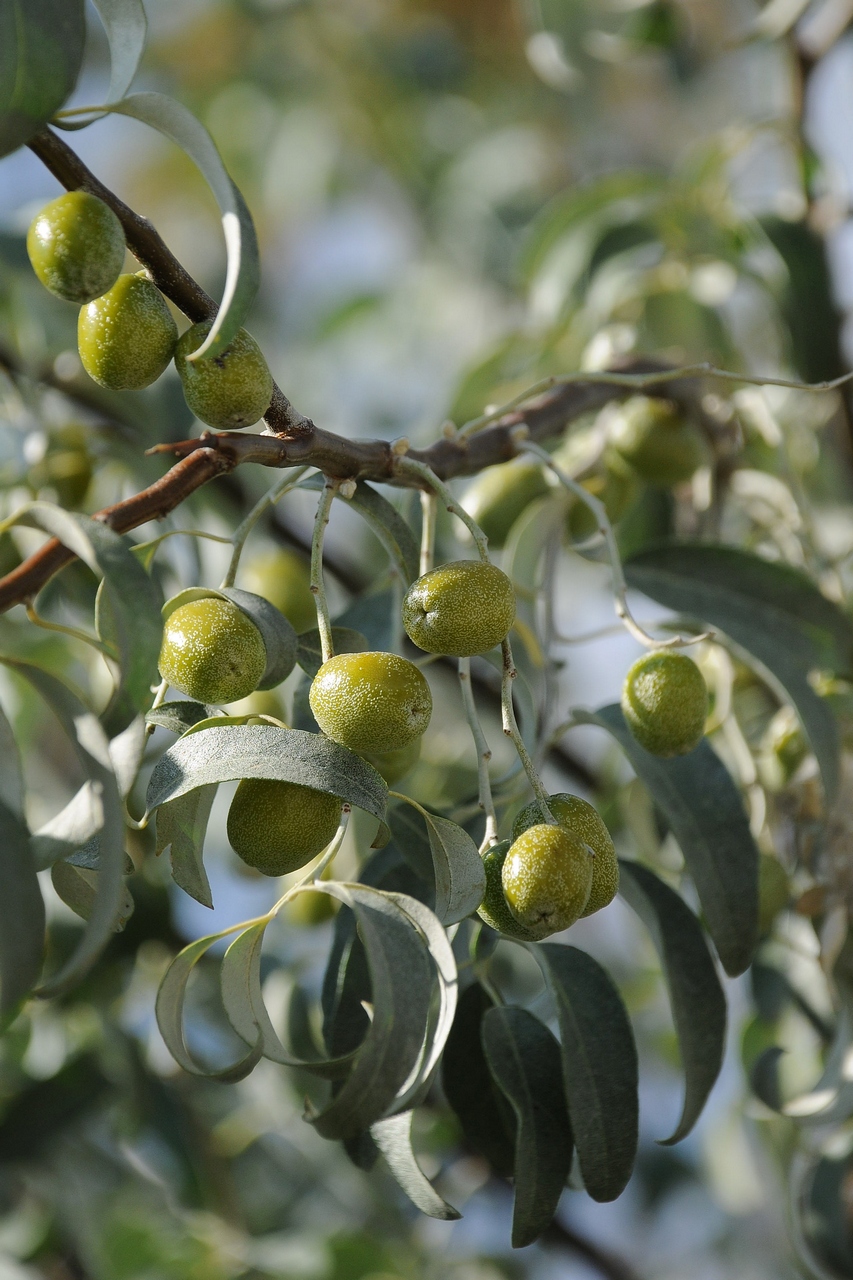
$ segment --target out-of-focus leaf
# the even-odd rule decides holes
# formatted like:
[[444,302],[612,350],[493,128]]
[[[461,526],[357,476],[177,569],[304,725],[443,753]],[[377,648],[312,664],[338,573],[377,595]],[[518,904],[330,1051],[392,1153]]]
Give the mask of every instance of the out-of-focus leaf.
[[162,703],[156,710],[149,711],[145,717],[147,723],[165,728],[171,732],[180,735],[193,726],[216,715],[217,707],[192,701],[175,701]]
[[414,805],[425,823],[432,858],[435,886],[435,898],[434,913],[444,926],[456,923],[472,914],[481,903],[485,889],[485,874],[482,860],[472,838],[457,824],[446,818],[430,813],[419,805]]
[[66,857],[84,845],[103,827],[104,813],[100,792],[92,781],[87,781],[61,811],[29,839],[35,864],[40,870],[50,866],[58,859]]
[[86,28],[83,0],[0,0],[0,156],[5,156],[27,142],[64,103],[75,87],[83,58]]
[[[302,670],[313,680],[323,663],[321,644],[319,630],[309,630],[298,635],[297,661]],[[335,654],[366,652],[369,648],[369,642],[360,632],[347,627],[332,626],[332,641]]]
[[660,956],[667,982],[685,1077],[685,1095],[681,1118],[674,1132],[664,1145],[675,1143],[687,1135],[700,1115],[721,1068],[725,1045],[726,1019],[726,1000],[700,924],[682,898],[651,871],[637,863],[621,860],[620,892],[647,926]]
[[577,712],[578,721],[600,725],[618,740],[637,774],[663,812],[680,847],[699,894],[708,928],[726,971],[733,977],[748,968],[758,942],[758,853],[741,797],[723,764],[705,739],[690,755],[666,760],[644,751],[629,731],[619,706],[614,704],[592,713]]
[[807,674],[821,665],[845,675],[853,671],[853,624],[838,606],[823,596],[811,580],[791,566],[769,562],[738,548],[676,543],[647,549],[625,563],[628,584],[663,604],[720,629],[764,667],[779,684],[795,706],[819,763],[828,797],[835,795],[838,783],[839,733],[830,706],[813,691]]
[[398,597],[391,588],[382,591],[358,596],[343,612],[333,619],[335,625],[357,630],[367,638],[369,648],[374,651],[386,651],[391,647],[394,628],[392,614],[399,606]]
[[94,4],[106,31],[110,48],[111,70],[107,99],[113,103],[123,97],[133,81],[145,45],[147,30],[147,20],[142,0],[94,0]]
[[635,1161],[638,1133],[638,1076],[637,1053],[630,1022],[617,989],[603,968],[585,953],[573,947],[547,943],[530,947],[545,975],[555,1001],[560,1029],[563,1075],[570,1120],[586,1191],[597,1201],[615,1200],[627,1184]]
[[11,725],[0,707],[0,878],[4,887],[0,897],[0,1014],[7,1015],[35,984],[41,968],[44,944],[45,913],[36,873],[36,866],[24,817],[24,797],[21,764]]
[[[845,371],[838,341],[843,318],[839,312],[824,237],[805,220],[796,222],[773,215],[760,218],[762,228],[787,266],[787,282],[781,293],[781,309],[791,336],[792,355],[799,375],[804,381],[813,382],[833,379]],[[780,3],[766,5],[762,15]],[[792,0],[781,0],[790,12]],[[804,8],[809,0],[797,0]]]
[[486,1157],[499,1175],[507,1177],[513,1172],[515,1155],[515,1125],[513,1113],[495,1084],[488,1067],[481,1039],[481,1024],[486,1012],[494,1007],[491,1000],[480,984],[474,983],[461,994],[455,1019],[442,1058],[442,1085],[447,1100],[460,1122],[465,1138],[474,1150]]
[[161,806],[156,817],[156,854],[159,855],[168,849],[170,853],[173,881],[197,901],[209,908],[213,907],[212,895],[202,856],[205,836],[212,806],[217,788],[215,784],[200,787]]
[[483,1016],[481,1034],[486,1057],[491,1073],[515,1112],[517,1127],[514,1172],[515,1195],[512,1234],[512,1247],[520,1248],[530,1244],[547,1228],[554,1216],[571,1167],[573,1150],[572,1133],[563,1092],[560,1046],[549,1030],[525,1009],[511,1007],[489,1009]]
[[[91,917],[97,899],[99,871],[63,860],[59,860],[51,867],[51,878],[53,886],[61,900],[77,915],[87,922]],[[121,932],[134,910],[134,900],[125,884],[112,927],[113,932]]]
[[0,1125],[0,1162],[37,1161],[52,1143],[64,1137],[68,1129],[102,1102],[110,1087],[93,1054],[84,1054],[69,1061],[52,1077],[29,1084],[6,1105]]
[[145,718],[138,714],[123,730],[110,740],[109,749],[110,757],[120,794],[124,799],[130,793],[142,763],[147,741]]
[[395,1179],[416,1207],[429,1216],[443,1220],[457,1220],[462,1215],[437,1193],[419,1166],[413,1152],[411,1138],[412,1112],[408,1111],[377,1122],[371,1127],[370,1134],[384,1157]]
[[[387,551],[406,585],[417,578],[419,570],[419,546],[413,532],[394,506],[370,485],[360,480],[351,499],[342,499],[359,512],[371,527]],[[301,483],[304,489],[323,490],[325,482],[323,475],[316,475]]]

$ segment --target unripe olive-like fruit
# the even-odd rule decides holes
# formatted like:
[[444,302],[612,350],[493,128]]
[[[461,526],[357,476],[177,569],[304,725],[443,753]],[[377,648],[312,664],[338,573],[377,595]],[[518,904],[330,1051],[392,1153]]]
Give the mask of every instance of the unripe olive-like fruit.
[[686,754],[694,750],[702,740],[708,709],[708,694],[704,679],[697,665],[684,654],[663,650],[645,654],[631,666],[625,678],[621,701],[622,710],[631,732],[640,745],[652,754],[665,758]]
[[29,468],[27,475],[27,484],[36,492],[48,486],[53,488],[60,504],[67,509],[79,507],[85,496],[93,477],[93,464],[87,448],[89,433],[85,428],[73,423],[69,423],[50,434],[46,451],[43,457]]
[[53,294],[81,305],[92,301],[111,289],[121,273],[125,255],[125,242],[122,227],[116,214],[100,199],[83,191],[73,191],[60,196],[47,205],[33,220],[27,235],[27,251],[35,273],[43,285]]
[[264,779],[243,779],[238,785],[228,813],[227,834],[232,848],[246,864],[269,876],[281,876],[297,870],[322,851],[334,837],[340,822],[342,804],[339,798],[306,786],[284,781]]
[[380,774],[388,786],[393,786],[410,772],[417,763],[420,757],[421,745],[421,738],[419,737],[400,749],[380,753],[376,752],[363,752],[359,753],[365,761],[374,767]]
[[323,664],[312,683],[309,693],[310,707],[320,728],[329,737],[356,752],[383,752],[399,750],[421,736],[429,724],[432,708],[432,699],[428,683],[416,665],[399,656],[385,651],[336,655]]
[[494,565],[481,561],[456,561],[441,566],[424,575],[411,585],[403,599],[402,614],[405,630],[415,644],[427,652],[462,657],[486,652],[502,642],[510,630],[515,617],[515,594],[510,578]]
[[[609,831],[595,808],[582,798],[568,793],[559,793],[549,797],[548,808],[560,826],[572,832],[591,848],[595,856],[592,871],[592,883],[588,900],[582,916],[586,917],[608,905],[616,895],[619,883],[619,871],[615,848]],[[517,816],[513,825],[513,838],[517,839],[525,830],[543,821],[539,802],[533,801],[524,807]]]
[[267,662],[267,652],[259,629],[233,602],[216,597],[207,597],[182,605],[166,618],[159,662],[160,673],[173,687],[201,702],[218,705],[246,697],[256,689],[264,674]]
[[[617,522],[626,512],[638,494],[639,488],[638,478],[627,469],[617,471],[606,467],[603,472],[592,475],[582,481],[583,487],[604,504],[606,513],[612,524]],[[578,498],[572,502],[566,521],[566,530],[572,541],[582,541],[593,536],[598,530],[597,522],[592,510]]]
[[537,824],[527,829],[511,844],[502,868],[502,884],[505,898],[514,917],[538,940],[568,928],[583,914],[591,891],[594,857],[581,837],[559,825]]
[[273,390],[273,380],[263,354],[254,338],[241,328],[228,347],[216,356],[190,361],[186,358],[201,345],[211,328],[212,321],[204,321],[194,325],[180,337],[175,354],[175,362],[188,406],[198,419],[220,430],[240,429],[256,423],[269,408]]
[[81,309],[78,320],[78,349],[83,366],[93,380],[110,390],[138,390],[150,385],[163,373],[172,357],[177,339],[177,327],[162,294],[144,273],[121,275],[109,291]]
[[538,936],[520,924],[511,911],[504,895],[502,880],[502,869],[512,842],[505,840],[490,847],[483,859],[485,875],[485,888],[483,900],[477,914],[485,923],[498,932],[508,937],[521,941],[536,941]]
[[548,493],[550,488],[542,466],[535,462],[515,460],[487,468],[480,473],[467,489],[461,500],[461,505],[482,529],[492,546],[499,548],[503,546],[513,524],[532,501]]
[[773,791],[783,790],[809,752],[808,744],[795,713],[788,707],[782,707],[772,718],[762,738],[759,762],[762,783]]
[[791,894],[790,883],[786,872],[778,860],[773,856],[761,853],[759,859],[759,933],[762,937],[769,933],[777,915],[789,906]]
[[315,601],[310,589],[310,566],[307,558],[288,548],[269,550],[256,557],[247,565],[244,576],[247,589],[268,599],[291,623],[297,634],[316,627],[317,617]]
[[706,450],[698,430],[673,403],[637,395],[626,401],[610,425],[609,434],[611,449],[619,459],[626,463],[645,481],[661,487],[669,487],[688,480],[706,459]]

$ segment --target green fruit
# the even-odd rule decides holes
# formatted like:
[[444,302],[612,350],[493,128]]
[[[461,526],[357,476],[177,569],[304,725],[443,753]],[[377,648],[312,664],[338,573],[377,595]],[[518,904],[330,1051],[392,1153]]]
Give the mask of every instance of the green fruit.
[[708,708],[708,694],[704,679],[695,663],[684,654],[664,650],[645,654],[632,665],[624,680],[621,703],[623,713],[634,738],[651,754],[666,758],[686,754],[694,750],[703,738]]
[[194,325],[180,337],[175,354],[175,364],[181,379],[186,402],[196,417],[210,426],[223,430],[241,429],[257,422],[269,408],[273,390],[273,381],[265,359],[256,341],[244,329],[240,329],[230,345],[221,353],[211,358],[203,357],[191,362],[186,357],[200,347],[213,322],[205,321]]
[[408,635],[416,645],[427,652],[462,657],[486,652],[502,642],[510,630],[515,617],[515,594],[510,578],[494,565],[480,561],[457,561],[440,566],[415,581],[405,595],[402,607],[403,624]]
[[310,589],[310,565],[306,558],[294,550],[284,548],[267,551],[256,557],[250,562],[245,571],[246,589],[265,597],[289,620],[297,633],[315,628],[317,624],[316,605]]
[[27,482],[35,493],[49,486],[54,489],[58,502],[67,509],[79,508],[85,497],[93,476],[93,464],[87,448],[89,433],[84,427],[72,423],[66,425],[51,433],[45,455],[30,468],[27,474]]
[[357,752],[385,752],[399,750],[421,736],[429,724],[432,708],[432,700],[428,682],[414,664],[392,653],[368,652],[337,655],[323,664],[312,683],[309,693],[310,707],[320,728],[328,737]]
[[478,915],[485,923],[498,932],[508,937],[521,941],[536,941],[538,936],[518,922],[512,913],[505,899],[502,882],[502,869],[512,842],[506,840],[492,846],[483,858],[486,882],[483,900],[478,910]]
[[[615,523],[625,514],[637,495],[639,488],[636,476],[627,471],[616,471],[606,467],[603,472],[592,475],[582,481],[583,487],[595,497],[602,501],[611,523]],[[582,541],[593,536],[598,530],[597,521],[591,510],[580,499],[575,499],[570,507],[566,522],[566,529],[571,541]]]
[[421,748],[421,739],[419,736],[407,745],[399,749],[381,753],[359,752],[363,759],[377,770],[389,786],[393,786],[410,772],[419,761]]
[[561,826],[538,824],[527,829],[511,845],[503,865],[501,878],[505,898],[514,918],[538,940],[568,928],[583,914],[591,891],[594,857],[581,837]]
[[[549,797],[548,808],[560,826],[572,832],[591,848],[595,856],[592,872],[592,883],[588,901],[581,916],[586,917],[608,905],[615,896],[619,885],[619,869],[614,844],[607,828],[595,808],[580,797],[567,793],[559,793]],[[513,839],[517,839],[521,834],[532,826],[541,823],[542,817],[539,802],[533,801],[524,807],[517,816],[513,825]]]
[[783,790],[809,752],[808,744],[795,713],[788,707],[782,707],[772,718],[762,738],[759,758],[762,780],[769,789],[776,791]]
[[228,813],[227,834],[232,848],[246,864],[269,876],[285,875],[302,867],[328,845],[337,831],[341,816],[341,802],[339,798],[300,784],[268,779],[243,779],[238,785]]
[[83,366],[93,380],[111,390],[137,390],[150,385],[163,373],[172,357],[177,339],[177,327],[162,294],[144,273],[121,275],[109,291],[81,309],[78,320],[78,349]]
[[218,705],[246,697],[256,689],[264,674],[267,662],[266,649],[260,632],[253,622],[231,601],[215,597],[208,597],[180,606],[166,618],[159,662],[160,673],[173,687],[201,702]]
[[492,546],[499,548],[504,545],[512,525],[532,501],[550,492],[550,487],[541,465],[528,461],[516,460],[487,468],[470,484],[461,500],[461,505],[482,529]]
[[761,853],[759,860],[759,933],[762,937],[769,933],[776,917],[789,906],[791,894],[789,879],[783,867],[775,857]]
[[636,395],[626,401],[610,426],[609,436],[612,452],[644,480],[660,487],[670,487],[690,479],[693,474],[706,460],[706,449],[697,428],[685,418],[681,410],[669,402]]
[[33,220],[27,235],[27,251],[35,273],[43,285],[55,295],[81,305],[92,301],[111,289],[121,273],[125,255],[125,241],[121,224],[113,211],[97,197],[79,190],[64,194],[51,202]]

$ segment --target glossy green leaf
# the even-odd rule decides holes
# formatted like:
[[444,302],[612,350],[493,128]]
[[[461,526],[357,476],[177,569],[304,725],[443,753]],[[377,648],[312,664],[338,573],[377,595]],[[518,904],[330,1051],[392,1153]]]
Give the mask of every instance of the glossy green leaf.
[[462,1216],[456,1209],[439,1196],[419,1166],[413,1152],[411,1139],[412,1111],[407,1111],[375,1123],[370,1130],[371,1136],[383,1155],[395,1179],[416,1207],[429,1216],[443,1220],[456,1220]]
[[425,823],[432,860],[435,888],[434,913],[445,926],[456,923],[470,915],[480,906],[485,889],[485,874],[482,860],[472,838],[457,824],[446,818],[430,813],[419,805],[413,805]]
[[203,847],[210,814],[217,789],[215,783],[198,788],[162,805],[158,810],[156,822],[156,854],[170,852],[172,876],[175,883],[198,902],[209,908],[214,906],[209,882],[203,862]]
[[678,1142],[689,1133],[701,1113],[721,1068],[725,1046],[726,1022],[726,1000],[700,924],[682,898],[649,869],[637,863],[620,860],[620,893],[648,927],[660,957],[668,987],[685,1077],[685,1095],[681,1117],[674,1132],[664,1145]]
[[641,552],[624,565],[628,584],[660,603],[721,630],[768,671],[795,706],[820,766],[826,792],[832,798],[838,786],[839,735],[835,719],[827,703],[815,693],[807,677],[810,672],[822,666],[844,675],[853,672],[853,623],[838,606],[826,598],[806,575],[787,565],[768,561],[738,548],[676,543],[661,545]]
[[104,26],[109,42],[111,67],[110,82],[107,94],[108,101],[114,102],[123,97],[132,83],[145,46],[147,31],[147,20],[142,0],[92,0]]
[[83,0],[0,0],[0,156],[5,156],[27,142],[61,107],[74,89],[80,70],[84,51],[86,28]]
[[636,1154],[638,1135],[638,1074],[637,1053],[630,1022],[619,993],[605,970],[585,953],[573,947],[548,943],[530,947],[543,971],[556,1006],[560,1032],[564,1084],[572,1130],[586,1190],[596,1201],[609,1201],[619,1197],[631,1174]]
[[491,1074],[513,1108],[517,1124],[514,1176],[515,1194],[511,1245],[521,1248],[534,1242],[550,1224],[555,1213],[571,1167],[573,1151],[572,1133],[563,1092],[560,1046],[550,1031],[524,1008],[494,1007],[483,1015],[481,1034],[485,1054]]
[[[358,512],[369,524],[390,556],[403,581],[407,585],[419,575],[419,545],[412,530],[394,506],[375,489],[364,481],[359,481],[351,498],[341,499]],[[323,475],[315,475],[302,482],[301,488],[323,490],[325,482]]]
[[619,706],[614,704],[592,713],[577,712],[578,721],[603,726],[620,743],[636,773],[662,811],[682,852],[699,895],[705,920],[726,972],[734,976],[744,971],[750,963],[758,941],[758,851],[740,795],[730,775],[706,739],[691,754],[669,760],[654,756],[642,749],[628,729]]
[[485,1156],[498,1174],[507,1178],[513,1173],[515,1156],[515,1122],[513,1112],[495,1083],[489,1070],[481,1038],[481,1026],[484,1015],[494,1006],[492,1000],[479,984],[473,983],[461,994],[456,1015],[442,1058],[442,1087],[447,1100],[459,1121],[467,1143],[477,1152]]

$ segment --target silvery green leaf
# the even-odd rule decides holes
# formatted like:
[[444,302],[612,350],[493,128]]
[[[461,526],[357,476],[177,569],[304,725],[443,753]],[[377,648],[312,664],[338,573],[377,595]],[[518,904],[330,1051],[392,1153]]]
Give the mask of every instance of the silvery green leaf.
[[209,882],[203,863],[203,846],[211,809],[217,790],[216,784],[209,784],[198,788],[162,805],[156,814],[156,852],[158,856],[166,850],[170,852],[172,877],[176,884],[205,907],[213,908],[213,902]]
[[28,141],[62,107],[74,88],[81,68],[85,44],[86,26],[83,0],[3,0],[0,4],[0,157],[9,154]]
[[211,718],[217,714],[217,707],[192,701],[174,701],[162,703],[158,708],[145,714],[146,723],[162,727],[180,736],[187,730],[203,720]]
[[484,1013],[481,1029],[482,1042],[490,1072],[513,1109],[517,1125],[513,1182],[515,1193],[512,1232],[512,1247],[520,1248],[533,1243],[551,1223],[571,1168],[573,1149],[572,1132],[563,1091],[560,1047],[552,1033],[527,1010],[513,1007],[494,1007]]
[[[99,871],[86,867],[82,867],[68,861],[60,860],[51,867],[51,878],[54,888],[61,899],[75,914],[87,921],[91,918],[97,899]],[[134,900],[125,884],[112,926],[112,932],[121,932],[134,910]]]
[[90,779],[78,791],[61,811],[30,838],[32,854],[37,867],[44,870],[60,858],[64,858],[87,843],[103,827],[104,813],[100,790]]
[[512,1175],[515,1157],[515,1119],[512,1110],[492,1077],[486,1059],[481,1037],[481,1026],[485,1012],[494,1007],[492,1000],[481,986],[475,981],[461,995],[456,1016],[442,1057],[442,1087],[447,1100],[458,1119],[467,1142],[474,1150],[487,1158],[497,1174],[505,1178]]
[[414,806],[425,823],[431,853],[435,886],[435,898],[434,913],[444,926],[456,923],[470,915],[481,905],[485,888],[485,874],[482,860],[472,838],[457,824],[446,818],[430,813],[418,805]]
[[139,771],[147,742],[146,725],[145,718],[141,715],[135,717],[126,728],[110,740],[109,748],[110,758],[115,773],[120,794],[124,799],[130,793]]
[[644,751],[626,725],[620,706],[613,704],[594,713],[576,712],[577,721],[601,725],[620,743],[636,773],[663,812],[682,853],[701,900],[706,922],[726,972],[734,977],[745,970],[753,957],[758,938],[758,851],[740,795],[730,775],[706,739],[689,755],[666,760]]
[[636,1154],[638,1135],[638,1076],[637,1053],[630,1022],[617,989],[603,968],[585,953],[573,947],[547,943],[529,947],[544,973],[556,1005],[560,1032],[564,1083],[571,1125],[586,1191],[597,1201],[609,1201],[618,1197],[629,1180]]
[[726,1000],[703,932],[698,920],[680,896],[647,868],[637,863],[620,860],[620,893],[645,923],[651,934],[664,970],[685,1074],[685,1095],[681,1118],[674,1133],[663,1145],[678,1142],[688,1134],[701,1113],[721,1068],[725,1046],[726,1020]]
[[262,724],[212,727],[179,740],[158,760],[149,783],[147,803],[148,812],[201,786],[245,778],[265,778],[293,782],[335,795],[373,815],[384,825],[387,788],[379,773],[349,750],[319,735]]
[[[302,670],[313,680],[323,663],[321,644],[319,631],[315,629],[301,633],[298,637],[297,661]],[[362,633],[347,627],[332,626],[332,641],[335,654],[366,652],[369,648],[369,642]]]
[[383,1155],[395,1179],[416,1207],[429,1216],[443,1220],[458,1220],[462,1215],[436,1192],[418,1164],[413,1151],[411,1138],[412,1112],[407,1111],[375,1123],[370,1130],[371,1136]]
[[[101,855],[100,837],[96,834],[80,848],[72,853],[64,860],[70,864],[78,867],[96,871],[100,869]],[[125,850],[123,865],[125,875],[132,875],[135,869],[133,861]]]
[[123,97],[132,83],[145,46],[147,31],[147,20],[142,0],[93,0],[104,27],[109,41],[111,67],[110,82],[107,94],[108,101],[114,102]]

